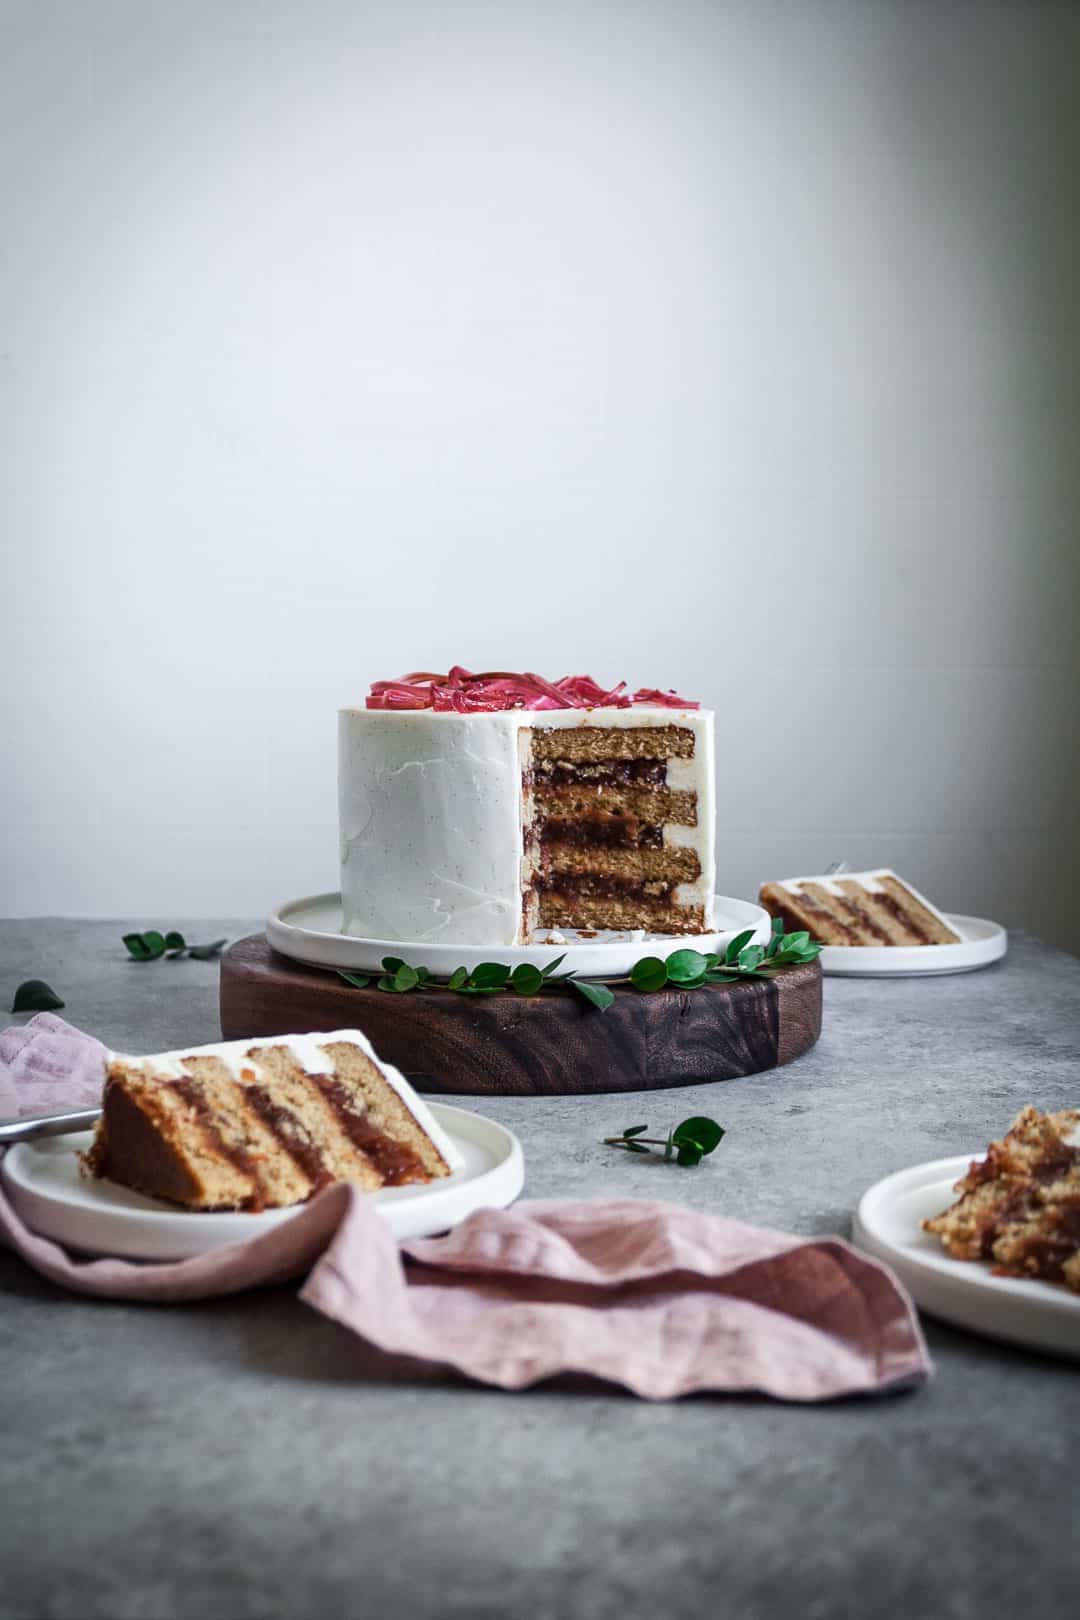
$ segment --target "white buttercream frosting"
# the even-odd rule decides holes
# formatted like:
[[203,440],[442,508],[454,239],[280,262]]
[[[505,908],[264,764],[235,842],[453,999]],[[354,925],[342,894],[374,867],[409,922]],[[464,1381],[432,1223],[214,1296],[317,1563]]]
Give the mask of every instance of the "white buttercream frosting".
[[339,714],[339,795],[343,932],[359,937],[421,943],[428,941],[494,948],[522,943],[522,773],[519,734],[525,728],[680,726],[695,732],[694,760],[668,762],[670,785],[698,791],[698,827],[678,829],[678,842],[698,849],[702,875],[695,883],[678,886],[677,901],[711,907],[714,871],[712,712],[645,706],[541,711],[514,710],[464,715],[426,710],[397,712],[351,708]]
[[240,1081],[260,1078],[258,1059],[250,1054],[261,1048],[285,1047],[298,1065],[310,1074],[333,1074],[333,1063],[324,1050],[330,1043],[347,1042],[359,1047],[373,1063],[435,1145],[452,1172],[464,1167],[463,1157],[443,1128],[437,1122],[430,1109],[399,1070],[378,1057],[369,1039],[357,1028],[311,1034],[271,1036],[220,1042],[146,1056],[111,1053],[109,1057],[115,1057],[158,1078],[181,1079],[187,1073],[180,1059],[211,1056],[222,1061],[234,1078]]

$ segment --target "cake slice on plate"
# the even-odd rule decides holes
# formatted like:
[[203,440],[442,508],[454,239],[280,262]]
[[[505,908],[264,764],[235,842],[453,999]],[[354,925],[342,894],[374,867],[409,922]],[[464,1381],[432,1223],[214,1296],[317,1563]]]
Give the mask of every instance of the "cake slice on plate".
[[984,1159],[973,1161],[966,1175],[954,1187],[960,1198],[940,1215],[922,1222],[924,1229],[938,1236],[950,1257],[963,1260],[993,1260],[1002,1274],[1061,1282],[1080,1294],[1080,1109],[1044,1114],[1030,1105],[1022,1109],[1003,1139],[991,1143]]
[[365,1036],[355,1029],[329,1033],[235,1041],[143,1058],[113,1056],[108,1066],[101,1117],[83,1164],[88,1173],[193,1210],[260,1210],[300,1204],[333,1182],[348,1181],[367,1191],[436,1180],[461,1167],[461,1155],[399,1070],[380,1061]]
[[960,943],[960,937],[940,911],[890,869],[884,868],[867,872],[794,878],[763,884],[758,899],[773,917],[781,917],[787,930],[808,930],[815,939],[829,946],[913,946]]

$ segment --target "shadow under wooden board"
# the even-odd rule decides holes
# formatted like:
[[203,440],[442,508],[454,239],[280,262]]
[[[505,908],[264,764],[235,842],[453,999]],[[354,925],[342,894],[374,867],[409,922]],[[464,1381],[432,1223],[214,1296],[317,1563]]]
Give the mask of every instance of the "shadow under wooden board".
[[237,941],[222,958],[220,991],[222,1034],[227,1039],[352,1028],[363,1029],[382,1058],[400,1068],[421,1091],[483,1095],[542,1095],[639,1091],[729,1079],[766,1071],[801,1056],[817,1041],[821,1026],[821,971],[818,962],[781,969],[773,978],[642,994],[627,984],[611,983],[616,1001],[602,1012],[571,991],[552,991],[533,997],[504,994],[471,997],[441,989],[399,994],[348,985],[335,971],[305,966],[273,951],[261,934]]

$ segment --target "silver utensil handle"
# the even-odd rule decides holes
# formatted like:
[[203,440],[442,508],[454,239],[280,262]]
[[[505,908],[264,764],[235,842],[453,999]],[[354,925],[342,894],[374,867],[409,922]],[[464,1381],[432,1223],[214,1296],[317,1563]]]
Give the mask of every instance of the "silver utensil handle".
[[4,1121],[0,1121],[0,1146],[42,1137],[81,1132],[93,1126],[101,1114],[100,1106],[73,1111]]

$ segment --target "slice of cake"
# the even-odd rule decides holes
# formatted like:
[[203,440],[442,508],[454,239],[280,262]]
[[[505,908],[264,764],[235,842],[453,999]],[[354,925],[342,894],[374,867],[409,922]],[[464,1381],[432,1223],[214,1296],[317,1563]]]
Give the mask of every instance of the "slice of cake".
[[758,899],[771,915],[782,919],[787,930],[808,930],[815,939],[831,946],[905,946],[956,943],[961,939],[942,913],[889,868],[858,873],[804,877],[763,884]]
[[339,781],[344,932],[377,940],[454,943],[492,948],[527,943],[544,928],[642,930],[674,936],[706,932],[714,882],[713,715],[669,692],[604,690],[586,676],[548,682],[534,675],[472,674],[457,668],[447,676],[417,675],[374,685],[367,707],[340,714]]
[[461,1156],[398,1069],[381,1062],[362,1032],[344,1030],[326,1034],[235,1041],[143,1058],[113,1056],[108,1066],[101,1116],[83,1163],[88,1173],[194,1210],[259,1210],[299,1204],[336,1181],[349,1181],[368,1191],[443,1178],[462,1165]]
[[1080,1109],[1043,1114],[1029,1104],[1020,1113],[1003,1139],[991,1143],[985,1159],[973,1161],[965,1177],[954,1186],[959,1200],[940,1215],[922,1222],[924,1229],[939,1236],[948,1255],[961,1260],[993,1260],[999,1273],[1063,1283],[1080,1293]]

